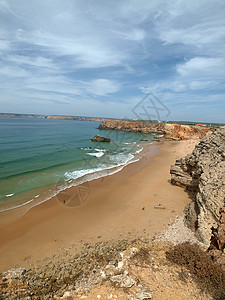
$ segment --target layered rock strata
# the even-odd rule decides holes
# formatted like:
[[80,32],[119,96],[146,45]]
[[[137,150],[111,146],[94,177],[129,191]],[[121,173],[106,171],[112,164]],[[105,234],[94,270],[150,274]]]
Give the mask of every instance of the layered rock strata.
[[218,250],[224,252],[225,250],[225,203],[224,201],[224,205],[220,210],[220,217],[219,222],[217,228],[212,227],[212,236],[211,238],[209,250]]
[[[221,218],[221,208],[223,207],[225,199],[225,127],[221,127],[212,133],[208,133],[196,146],[192,154],[188,155],[184,158],[177,160],[170,170],[172,184],[184,187],[190,194],[193,201],[185,208],[185,221],[189,228],[195,231],[198,239],[208,245],[209,245],[211,236],[211,229],[212,227],[216,228]],[[224,239],[224,231],[220,231],[219,239]],[[216,242],[220,245],[223,241],[218,241]]]
[[177,140],[186,140],[192,138],[200,138],[204,137],[207,132],[212,130],[206,126],[202,126],[202,124],[194,125],[189,125],[171,124],[160,122],[156,123],[152,122],[153,123],[147,122],[136,122],[116,120],[106,120],[105,122],[99,125],[98,129],[120,130],[124,131],[135,132],[140,132],[146,134],[150,133],[153,134],[157,134],[162,135],[166,138]]

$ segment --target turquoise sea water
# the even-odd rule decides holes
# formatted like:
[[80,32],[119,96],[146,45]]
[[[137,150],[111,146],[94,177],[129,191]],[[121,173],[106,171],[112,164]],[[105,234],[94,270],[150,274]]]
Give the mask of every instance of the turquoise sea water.
[[[100,123],[91,121],[65,120],[56,120],[29,118],[0,118],[0,211],[6,211],[15,209],[17,207],[31,205],[47,199],[70,185],[74,185],[117,172],[129,163],[137,159],[137,154],[143,149],[140,141],[143,136],[142,134],[117,131],[99,130],[97,128]],[[111,143],[94,143],[89,140],[96,134],[111,137]],[[148,139],[154,139],[149,134]]]

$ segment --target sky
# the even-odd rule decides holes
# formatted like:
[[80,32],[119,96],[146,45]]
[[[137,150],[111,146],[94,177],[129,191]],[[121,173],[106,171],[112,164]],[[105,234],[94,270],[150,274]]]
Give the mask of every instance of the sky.
[[225,0],[166,1],[162,0],[113,0],[109,1],[95,0],[0,0],[0,112],[71,115],[119,118],[150,119],[225,123]]

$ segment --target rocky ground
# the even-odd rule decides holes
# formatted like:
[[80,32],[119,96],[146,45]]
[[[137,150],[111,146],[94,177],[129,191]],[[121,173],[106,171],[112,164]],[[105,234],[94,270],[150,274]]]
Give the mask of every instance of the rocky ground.
[[[197,299],[201,300],[210,299],[225,299],[220,297],[223,292],[217,297],[214,292],[220,288],[220,283],[224,281],[225,287],[225,274],[221,270],[222,277],[213,281],[214,287],[209,289],[208,286],[204,286],[198,279],[198,269],[190,269],[184,263],[180,263],[181,253],[176,258],[177,252],[173,252],[179,244],[187,241],[189,246],[197,242],[191,230],[185,227],[183,219],[179,216],[166,232],[153,240],[141,237],[134,238],[134,236],[127,238],[122,237],[116,241],[102,242],[101,241],[95,244],[84,244],[81,252],[77,254],[75,246],[63,250],[59,256],[55,256],[44,259],[35,265],[26,268],[13,269],[0,275],[0,299],[98,299],[157,299]],[[189,253],[185,253],[183,257],[188,257]],[[200,249],[204,246],[199,242]]]

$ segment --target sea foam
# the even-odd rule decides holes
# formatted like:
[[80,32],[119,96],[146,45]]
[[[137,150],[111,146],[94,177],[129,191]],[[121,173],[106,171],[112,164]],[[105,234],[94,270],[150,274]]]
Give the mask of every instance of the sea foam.
[[104,152],[102,151],[95,153],[87,153],[88,155],[98,157],[98,158],[103,156],[104,154]]

